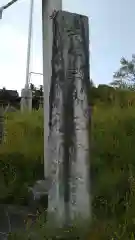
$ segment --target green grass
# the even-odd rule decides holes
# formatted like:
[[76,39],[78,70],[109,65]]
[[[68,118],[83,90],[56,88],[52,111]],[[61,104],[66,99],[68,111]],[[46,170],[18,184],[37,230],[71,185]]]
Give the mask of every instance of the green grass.
[[135,224],[135,179],[134,180],[135,174],[135,115],[134,108],[127,108],[123,109],[115,107],[116,108],[109,108],[101,107],[95,111],[92,123],[92,153],[91,162],[92,184],[93,207],[93,211],[96,219],[100,226],[100,222],[106,226],[108,226],[109,234],[113,235],[115,231],[123,231],[121,238],[116,237],[116,239],[130,239],[130,235],[134,232]]
[[[92,152],[90,157],[91,171],[92,201],[93,219],[88,239],[112,240],[116,239],[129,240],[134,239],[133,233],[135,232],[135,112],[134,108],[123,108],[114,107],[96,106],[92,118],[92,125],[91,148]],[[31,184],[37,179],[41,178],[43,174],[43,116],[41,111],[27,114],[13,113],[6,116],[6,122],[5,127],[8,133],[4,143],[0,148],[0,190],[3,196],[0,196],[1,199],[6,199],[10,196],[14,196],[12,200],[15,203],[22,203],[27,196],[27,186]],[[37,231],[43,236],[46,230],[42,221],[40,220],[40,226]],[[22,239],[28,239],[28,234],[26,237]],[[70,237],[69,239],[74,239]]]
[[20,112],[14,113],[9,114],[5,116],[5,125],[6,135],[3,143],[0,147],[0,190],[2,193],[0,196],[0,200],[5,202],[12,201],[12,203],[18,203],[23,204],[26,202],[27,194],[28,190],[27,189],[28,185],[32,185],[37,179],[43,179],[43,115],[40,111],[38,112],[34,112],[26,114],[21,114]]

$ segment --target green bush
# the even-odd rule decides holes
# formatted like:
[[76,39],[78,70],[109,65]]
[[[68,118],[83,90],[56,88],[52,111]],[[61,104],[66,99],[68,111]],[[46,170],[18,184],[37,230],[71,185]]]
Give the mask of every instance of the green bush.
[[119,224],[121,227],[121,232],[125,228],[122,238],[117,239],[130,239],[129,237],[134,230],[135,218],[135,173],[135,146],[134,148],[135,140],[135,115],[134,108],[128,108],[122,109],[117,107],[105,108],[107,107],[101,108],[96,110],[93,116],[92,127],[92,147],[91,166],[92,188],[93,208],[93,212],[96,218],[100,222],[104,222],[108,224],[111,222],[111,226],[114,226],[113,231],[119,228]]
[[11,113],[5,116],[5,127],[6,135],[3,143],[0,147],[0,189],[2,194],[0,194],[0,202],[6,202],[10,201],[14,203],[25,203],[28,191],[27,187],[35,182],[35,180],[43,178],[43,144],[43,115],[41,111],[24,114],[19,113],[21,112]]
[[118,88],[116,89],[107,85],[100,84],[97,88],[92,86],[90,90],[89,99],[92,105],[96,105],[100,103],[103,103],[111,107],[115,105],[120,107],[123,108],[131,106],[135,106],[135,91],[134,91],[127,89],[122,89]]

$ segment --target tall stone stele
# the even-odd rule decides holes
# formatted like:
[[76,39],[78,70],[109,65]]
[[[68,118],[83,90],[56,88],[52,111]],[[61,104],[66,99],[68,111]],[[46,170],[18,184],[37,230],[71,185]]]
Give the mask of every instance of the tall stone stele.
[[53,19],[53,38],[52,61],[52,74],[50,90],[50,102],[49,125],[49,147],[48,158],[49,166],[48,166],[51,185],[49,190],[48,207],[48,220],[50,214],[53,213],[59,222],[64,223],[75,219],[78,215],[85,219],[89,218],[91,216],[90,193],[90,146],[88,130],[88,126],[90,121],[88,95],[90,86],[89,69],[89,30],[88,17],[63,11],[58,11],[56,15]]

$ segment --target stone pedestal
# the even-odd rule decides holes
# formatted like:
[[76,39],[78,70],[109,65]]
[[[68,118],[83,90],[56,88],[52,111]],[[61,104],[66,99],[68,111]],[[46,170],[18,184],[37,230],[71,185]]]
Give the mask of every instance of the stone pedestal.
[[49,151],[48,155],[49,163],[48,167],[51,184],[48,195],[48,214],[53,213],[59,222],[64,223],[69,222],[77,217],[85,219],[90,218],[91,214],[90,203],[90,154],[89,150],[90,148],[88,126],[90,118],[89,113],[89,108],[88,97],[90,85],[89,72],[89,32],[88,17],[63,11],[59,11],[53,19],[53,39],[52,62],[52,74],[50,90],[50,102],[49,125]]
[[24,112],[25,110],[28,111],[32,111],[32,91],[29,89],[22,89],[21,96],[21,111]]

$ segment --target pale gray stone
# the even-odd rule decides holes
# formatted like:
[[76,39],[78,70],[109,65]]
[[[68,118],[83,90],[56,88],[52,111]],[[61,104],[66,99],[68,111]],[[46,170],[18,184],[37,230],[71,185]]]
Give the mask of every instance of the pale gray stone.
[[89,114],[89,108],[88,95],[90,86],[89,71],[89,36],[88,17],[63,11],[58,11],[53,20],[53,35],[52,68],[52,75],[50,93],[50,104],[49,135],[49,151],[48,155],[49,159],[49,173],[51,180],[51,186],[49,190],[48,210],[48,214],[53,212],[59,221],[64,222],[73,219],[79,215],[85,219],[90,217],[90,181],[89,177],[90,167],[90,153],[89,148],[90,146],[88,134],[88,126],[90,118]]

